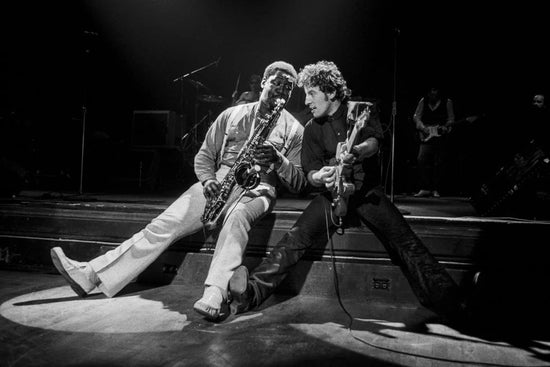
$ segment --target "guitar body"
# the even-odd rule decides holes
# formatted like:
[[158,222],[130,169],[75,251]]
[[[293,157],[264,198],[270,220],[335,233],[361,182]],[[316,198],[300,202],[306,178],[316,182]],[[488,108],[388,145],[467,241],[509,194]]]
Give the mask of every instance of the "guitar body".
[[346,215],[348,206],[348,199],[355,191],[355,185],[347,181],[343,171],[344,171],[344,165],[342,160],[348,153],[347,147],[345,142],[340,142],[337,146],[336,158],[335,162],[336,170],[335,186],[333,192],[333,200],[332,204],[334,213],[337,217],[342,217]]
[[427,133],[423,131],[419,131],[420,140],[422,143],[426,143],[431,140],[435,140],[448,133],[452,127],[460,124],[467,123],[472,123],[478,120],[479,116],[469,116],[463,119],[455,121],[449,124],[444,125],[440,125],[426,126],[428,130]]
[[437,138],[441,137],[441,126],[437,125],[433,126],[427,126],[428,132],[420,131],[420,138],[421,142],[425,143],[435,138]]

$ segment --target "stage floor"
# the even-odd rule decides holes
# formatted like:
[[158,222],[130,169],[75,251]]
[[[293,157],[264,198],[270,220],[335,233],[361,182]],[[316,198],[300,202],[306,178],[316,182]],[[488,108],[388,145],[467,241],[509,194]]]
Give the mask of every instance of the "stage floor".
[[152,288],[136,284],[110,300],[98,292],[84,299],[78,298],[60,276],[22,272],[0,271],[0,358],[2,366],[302,366],[306,365],[325,366],[539,366],[550,364],[550,340],[547,334],[520,334],[502,325],[500,330],[469,332],[447,325],[424,308],[394,307],[390,305],[342,300],[352,319],[347,316],[335,298],[304,296],[274,296],[257,311],[241,315],[230,315],[218,323],[208,322],[192,310],[192,305],[201,293],[201,288],[190,286],[180,279],[170,285]]
[[[2,258],[0,272],[0,366],[302,366],[308,363],[320,366],[459,366],[472,365],[495,366],[550,366],[550,321],[543,295],[550,279],[546,241],[550,232],[550,222],[540,223],[511,218],[483,218],[478,216],[466,197],[423,198],[397,194],[393,200],[417,233],[458,280],[474,265],[472,254],[475,247],[484,251],[483,273],[488,275],[480,315],[494,315],[492,321],[482,322],[475,328],[451,325],[419,305],[396,265],[391,264],[384,249],[365,228],[350,229],[346,237],[335,240],[336,268],[340,278],[339,289],[348,316],[339,303],[333,281],[334,269],[324,248],[298,264],[283,291],[274,295],[257,311],[241,315],[228,315],[217,323],[208,322],[193,311],[192,305],[200,297],[212,250],[211,244],[199,243],[198,247],[182,244],[160,261],[177,258],[178,271],[170,276],[170,284],[132,283],[114,298],[109,299],[97,292],[83,299],[77,297],[59,274],[52,271],[49,248],[60,245],[77,260],[88,259],[103,246],[113,246],[144,225],[177,197],[177,193],[160,195],[144,194],[69,193],[30,191],[2,201],[0,206]],[[249,261],[258,261],[269,249],[265,247],[266,237],[283,234],[309,202],[308,198],[282,197],[274,210],[274,227],[259,228],[255,236],[262,246],[251,240]],[[383,278],[392,283],[390,291],[372,289],[375,279]],[[160,270],[153,267],[150,273],[158,279]],[[20,271],[22,266],[32,271]]]

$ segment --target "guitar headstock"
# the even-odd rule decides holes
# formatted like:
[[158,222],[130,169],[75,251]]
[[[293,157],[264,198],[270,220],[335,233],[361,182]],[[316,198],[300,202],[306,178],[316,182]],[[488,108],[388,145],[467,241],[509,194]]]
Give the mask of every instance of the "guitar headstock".
[[354,125],[355,129],[359,130],[363,128],[370,117],[370,111],[373,104],[369,102],[357,101],[348,101],[348,107],[347,120],[349,125]]

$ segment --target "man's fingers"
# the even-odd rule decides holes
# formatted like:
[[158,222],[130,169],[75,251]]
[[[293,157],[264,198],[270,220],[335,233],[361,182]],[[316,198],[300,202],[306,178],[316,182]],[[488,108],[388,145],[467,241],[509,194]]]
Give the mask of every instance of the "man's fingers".
[[207,198],[216,196],[219,192],[221,188],[220,184],[218,182],[212,181],[213,182],[208,182],[204,187],[203,192],[205,196]]

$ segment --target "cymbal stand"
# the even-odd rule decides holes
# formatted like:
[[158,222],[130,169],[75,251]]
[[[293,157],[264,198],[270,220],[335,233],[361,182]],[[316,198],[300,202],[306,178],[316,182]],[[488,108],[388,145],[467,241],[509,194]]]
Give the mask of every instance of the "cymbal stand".
[[80,166],[79,193],[81,196],[83,193],[84,162],[85,148],[86,117],[87,111],[88,87],[89,80],[88,73],[90,67],[90,60],[92,48],[91,42],[93,38],[98,36],[98,33],[89,31],[83,31],[83,35],[91,38],[85,40],[89,43],[85,46],[84,55],[84,76],[82,104],[81,110],[82,116],[82,126],[81,149]]
[[[217,60],[196,69],[188,73],[182,75],[172,80],[174,83],[181,82],[181,99],[180,99],[182,115],[184,110],[183,103],[183,84],[186,79],[198,72],[215,65],[217,66],[221,58],[220,56]],[[196,99],[194,109],[194,119],[195,125],[182,137],[181,141],[182,147],[184,144],[184,140],[188,137],[190,132],[193,132],[193,149],[197,144],[197,133],[196,128],[203,122],[204,118],[199,122],[197,122],[198,116],[198,99]],[[198,95],[200,84],[195,82],[194,85],[196,89],[195,97],[198,98]]]

